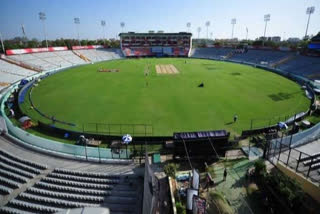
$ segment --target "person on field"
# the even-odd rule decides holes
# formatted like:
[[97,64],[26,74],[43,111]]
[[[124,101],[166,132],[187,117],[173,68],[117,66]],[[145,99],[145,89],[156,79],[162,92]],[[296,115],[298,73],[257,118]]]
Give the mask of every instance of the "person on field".
[[227,169],[225,167],[223,177],[223,181],[226,181],[227,173]]
[[238,120],[238,116],[236,115],[235,114],[233,119],[234,123]]

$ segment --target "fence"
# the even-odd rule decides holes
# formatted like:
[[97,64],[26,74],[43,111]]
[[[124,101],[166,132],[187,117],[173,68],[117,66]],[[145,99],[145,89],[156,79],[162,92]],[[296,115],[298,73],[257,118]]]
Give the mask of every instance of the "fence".
[[4,118],[10,135],[18,141],[28,147],[43,151],[49,152],[57,155],[66,157],[86,160],[103,161],[116,160],[125,159],[129,159],[131,155],[130,150],[124,149],[119,149],[115,150],[104,148],[96,148],[84,146],[80,146],[62,143],[47,139],[36,136],[25,131],[14,125],[5,114],[4,111],[5,102],[8,98],[10,96],[10,92],[14,90],[14,88],[12,88],[2,97],[0,113]]
[[308,154],[298,150],[297,147],[319,139],[320,139],[320,123],[315,126],[303,132],[293,135],[271,140],[268,144],[266,152],[266,157],[270,162],[275,163],[280,162],[289,167],[296,172],[301,173],[304,177],[308,178],[313,181],[320,184],[320,152],[316,152],[312,154]]
[[130,133],[133,136],[152,136],[153,134],[153,126],[149,124],[116,124],[96,123],[90,123],[86,124],[83,124],[82,128],[83,133],[99,134],[106,135],[118,135],[118,136]]

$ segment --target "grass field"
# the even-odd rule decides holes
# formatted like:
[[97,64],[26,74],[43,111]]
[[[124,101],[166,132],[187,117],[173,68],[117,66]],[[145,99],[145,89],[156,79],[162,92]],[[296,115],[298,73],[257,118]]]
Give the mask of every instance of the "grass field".
[[[286,116],[306,110],[310,103],[304,94],[299,85],[281,76],[253,67],[231,63],[197,59],[182,59],[163,58],[159,59],[131,59],[103,62],[69,69],[51,76],[41,81],[39,85],[33,89],[32,96],[33,103],[39,110],[48,115],[54,115],[56,119],[77,124],[74,128],[56,123],[56,126],[72,129],[82,130],[82,124],[95,123],[124,124],[152,124],[154,136],[171,136],[172,132],[226,129],[234,134],[240,134],[242,130],[250,129],[251,119],[254,119],[253,126],[260,127],[275,123]],[[21,107],[34,121],[51,122],[30,108],[30,102],[25,102]],[[155,65],[167,65],[172,63],[179,72],[174,74],[157,74]],[[98,72],[99,68],[110,69],[118,69],[120,72]],[[234,114],[238,115],[237,123],[232,123]],[[145,75],[147,64],[150,68],[149,75]],[[197,87],[201,83],[205,83],[203,88]]]

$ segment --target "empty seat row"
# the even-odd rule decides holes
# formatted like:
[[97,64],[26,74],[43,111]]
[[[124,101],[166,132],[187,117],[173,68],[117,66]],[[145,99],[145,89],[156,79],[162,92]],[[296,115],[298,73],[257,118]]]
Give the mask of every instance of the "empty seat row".
[[3,194],[10,194],[12,191],[12,189],[8,187],[1,184],[0,185],[0,195]]
[[0,208],[0,213],[7,214],[33,214],[33,212],[28,212],[24,210],[18,209],[11,207],[4,207]]
[[75,187],[91,188],[96,189],[111,189],[111,187],[110,185],[100,184],[87,183],[71,181],[58,179],[56,178],[45,177],[40,180],[49,183],[55,184],[68,186]]
[[43,170],[49,168],[45,165],[33,162],[30,161],[22,158],[19,158],[7,152],[0,149],[0,154],[13,160],[17,162],[19,162],[32,167],[36,168],[41,169]]
[[28,200],[29,200],[36,203],[45,203],[51,206],[65,207],[67,208],[82,207],[99,206],[99,204],[90,203],[74,202],[60,199],[45,197],[35,195],[27,193],[21,193],[18,197],[19,199]]
[[[80,58],[73,53],[73,52],[68,50],[68,51],[46,52],[38,53],[26,54],[7,56],[11,59],[20,62],[22,62],[31,66],[40,68],[46,70],[56,69],[64,67],[67,67],[76,64],[83,64],[86,62]],[[59,53],[62,52],[64,53]]]
[[316,163],[311,165],[311,169],[316,169],[320,167],[320,162],[318,163]]
[[17,182],[13,181],[10,179],[3,177],[0,176],[0,182],[1,184],[12,188],[15,189],[20,187],[20,184]]
[[5,163],[9,165],[11,165],[22,170],[35,174],[40,174],[41,170],[25,165],[21,163],[17,162],[5,157],[0,155],[0,161]]
[[6,171],[2,169],[0,169],[0,176],[5,177],[12,180],[16,181],[20,183],[26,183],[28,179],[19,175]]
[[74,187],[64,186],[52,184],[47,183],[43,182],[40,181],[35,184],[35,187],[43,189],[48,189],[46,190],[54,191],[70,193],[82,194],[86,195],[105,196],[110,195],[111,193],[110,191],[102,190],[97,190],[89,189]]
[[21,169],[16,168],[13,166],[6,164],[2,162],[0,162],[0,169],[5,169],[3,170],[9,171],[16,174],[23,176],[27,178],[33,178],[35,175],[31,173],[25,171],[19,170]]
[[98,173],[88,172],[76,171],[64,169],[55,168],[57,169],[54,169],[54,172],[57,173],[73,175],[86,177],[107,178],[114,178],[118,179],[121,177],[118,175],[112,175],[105,173]]
[[119,183],[119,179],[100,178],[85,177],[81,177],[72,175],[64,174],[55,173],[51,173],[47,176],[50,177],[57,178],[66,180],[70,180],[83,182],[92,183],[98,183],[111,184],[115,184]]
[[104,198],[105,197],[97,196],[91,196],[80,194],[76,194],[60,192],[51,191],[40,189],[34,187],[30,187],[29,189],[28,187],[27,193],[31,193],[43,196],[59,198],[69,200],[76,200],[87,201],[92,202],[99,203],[103,202]]
[[18,208],[20,208],[24,210],[32,210],[33,212],[42,213],[54,213],[60,211],[61,209],[54,207],[46,206],[30,202],[21,201],[21,200],[14,199],[10,201],[8,205],[11,207],[12,206]]
[[312,159],[310,159],[303,162],[304,165],[308,165],[312,163],[316,163],[316,162],[320,161],[320,157]]
[[30,76],[36,73],[37,72],[27,69],[26,69],[22,67],[12,64],[1,59],[0,60],[0,65],[1,71],[2,71],[19,76],[25,77]]

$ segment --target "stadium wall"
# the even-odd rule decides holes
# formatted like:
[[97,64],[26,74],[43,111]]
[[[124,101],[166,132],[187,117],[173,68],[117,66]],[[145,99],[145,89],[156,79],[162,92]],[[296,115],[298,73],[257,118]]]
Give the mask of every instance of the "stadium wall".
[[282,163],[278,162],[276,166],[278,169],[288,176],[292,178],[298,182],[301,186],[303,190],[307,193],[314,199],[319,203],[320,203],[320,188],[315,184],[305,178],[294,171],[288,167],[284,166]]
[[[19,88],[19,81],[4,90],[0,98],[0,114],[5,120],[8,131],[6,134],[7,138],[24,146],[44,153],[54,155],[60,157],[79,160],[83,160],[97,162],[116,163],[123,164],[127,164],[133,162],[129,159],[131,155],[130,151],[122,149],[119,154],[114,155],[111,149],[86,147],[87,146],[81,146],[66,144],[44,138],[39,137],[29,133],[25,131],[14,125],[6,115],[4,110],[5,106],[5,103],[9,97],[15,90]],[[35,78],[39,78],[43,75],[47,75],[61,71],[67,68],[60,70],[56,69],[42,73],[38,73],[29,77],[25,78],[30,81]]]
[[20,49],[16,49],[6,50],[6,54],[9,55],[15,55],[26,54],[35,53],[46,52],[63,51],[68,50],[67,46],[63,46],[65,47],[57,47],[41,48],[34,48]]
[[159,184],[158,180],[155,176],[153,171],[150,166],[148,152],[146,152],[145,159],[145,167],[144,184],[143,203],[143,214],[151,214],[155,213],[156,205],[158,200],[158,196],[157,194],[159,190]]

